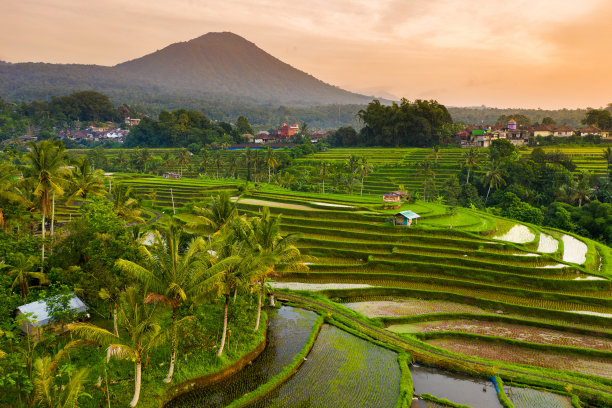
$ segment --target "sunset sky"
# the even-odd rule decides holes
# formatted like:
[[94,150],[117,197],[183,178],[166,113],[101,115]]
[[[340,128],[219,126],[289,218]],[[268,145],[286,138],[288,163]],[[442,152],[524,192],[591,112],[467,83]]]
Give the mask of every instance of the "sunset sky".
[[153,52],[175,42],[186,41],[212,31],[231,31],[246,38],[274,56],[324,81],[352,91],[375,95],[438,100],[445,105],[548,108],[600,107],[612,102],[612,2],[608,0],[245,0],[106,0],[86,1],[64,0],[0,0],[0,60],[12,62],[44,62],[112,65]]

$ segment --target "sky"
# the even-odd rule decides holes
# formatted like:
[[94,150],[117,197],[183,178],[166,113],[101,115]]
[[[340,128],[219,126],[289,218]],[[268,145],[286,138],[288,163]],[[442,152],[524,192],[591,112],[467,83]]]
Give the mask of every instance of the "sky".
[[544,109],[602,107],[612,101],[612,1],[605,0],[225,0],[0,0],[0,60],[11,62],[38,62],[112,65],[148,54],[176,42],[189,40],[210,32],[230,31],[242,36],[274,56],[324,81],[348,90],[375,96],[413,99],[435,99],[448,106],[479,106]]

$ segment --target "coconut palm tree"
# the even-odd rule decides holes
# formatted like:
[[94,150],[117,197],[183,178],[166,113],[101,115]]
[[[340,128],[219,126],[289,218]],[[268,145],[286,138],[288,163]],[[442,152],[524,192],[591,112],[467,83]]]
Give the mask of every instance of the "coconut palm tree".
[[487,167],[485,175],[485,179],[489,180],[489,185],[487,193],[485,200],[485,205],[487,201],[491,190],[493,188],[496,189],[506,184],[506,183],[502,175],[501,169],[501,165],[491,162],[490,162]]
[[145,223],[144,219],[140,216],[142,212],[139,208],[139,203],[132,195],[132,188],[123,184],[118,184],[113,191],[111,198],[113,203],[113,206],[119,217],[126,223]]
[[189,163],[191,159],[192,154],[185,148],[181,148],[178,155],[177,160],[177,164],[179,164],[180,168],[180,173],[182,177],[182,175],[183,167],[187,166]]
[[38,407],[53,408],[75,408],[79,406],[78,400],[84,393],[88,373],[88,369],[84,368],[73,370],[69,373],[69,378],[68,383],[60,386],[56,381],[63,374],[58,374],[59,363],[67,356],[70,349],[81,344],[77,341],[73,341],[69,343],[53,357],[47,355],[36,359],[33,366],[34,370],[33,375],[33,393],[34,397],[33,401]]
[[259,284],[258,309],[255,330],[258,330],[260,321],[262,301],[266,279],[279,271],[296,270],[307,271],[308,267],[301,261],[301,253],[295,245],[300,235],[290,234],[283,237],[280,232],[280,216],[272,217],[268,207],[263,207],[261,218],[255,218],[249,222],[242,218],[237,218],[232,224],[234,233],[238,240],[247,244],[251,252],[258,258],[256,271],[253,275]]
[[221,232],[220,239],[215,241],[214,252],[214,256],[218,263],[223,263],[226,267],[214,269],[209,271],[206,278],[202,283],[202,288],[209,288],[209,292],[213,294],[217,297],[223,296],[225,300],[224,304],[223,325],[221,341],[217,355],[221,356],[223,352],[226,341],[229,311],[230,296],[237,291],[239,287],[247,285],[253,276],[263,267],[260,263],[260,261],[250,250],[247,245],[239,240],[234,233],[232,229],[227,226]]
[[39,143],[29,143],[30,149],[25,155],[25,159],[30,165],[23,168],[24,176],[22,182],[33,186],[33,194],[37,199],[41,209],[42,217],[42,234],[43,242],[41,252],[41,273],[44,266],[44,261],[45,247],[44,242],[46,231],[45,221],[55,201],[55,195],[61,195],[65,192],[61,186],[65,181],[68,170],[63,166],[67,161],[67,157],[65,153],[63,144],[60,142],[43,141]]
[[361,176],[361,185],[360,196],[364,195],[363,194],[363,190],[364,180],[368,173],[369,173],[373,170],[372,166],[367,163],[367,157],[362,155],[361,160],[361,161],[358,168]]
[[268,167],[268,183],[271,183],[271,174],[278,165],[278,158],[275,151],[269,147],[267,147],[265,153],[266,153],[265,158],[266,163]]
[[[0,199],[16,202],[22,202],[27,201],[23,195],[17,190],[17,183],[19,174],[16,168],[11,163],[0,163]],[[4,214],[1,207],[0,210],[0,228],[4,228]]]
[[181,251],[182,246],[183,227],[176,219],[172,218],[166,222],[159,225],[155,231],[154,242],[151,247],[141,246],[140,250],[144,257],[145,263],[141,265],[124,259],[117,260],[115,265],[120,269],[132,275],[149,290],[144,302],[164,304],[172,309],[171,352],[170,369],[164,382],[171,382],[175,366],[177,343],[177,334],[179,327],[192,316],[177,320],[177,310],[183,306],[186,302],[200,299],[210,290],[203,283],[208,275],[220,272],[234,261],[225,259],[219,262],[208,252],[209,246],[202,237],[194,238],[187,246],[184,251]]
[[329,170],[330,166],[330,163],[326,161],[321,161],[321,165],[320,174],[322,178],[322,189],[323,195],[325,192],[325,179]]
[[131,408],[136,406],[140,397],[142,362],[144,355],[150,350],[157,346],[164,340],[161,327],[156,320],[157,316],[153,314],[154,308],[144,304],[140,293],[135,287],[129,287],[122,293],[119,304],[119,324],[121,328],[118,336],[109,331],[89,323],[73,323],[68,325],[69,330],[78,336],[111,348],[111,355],[117,358],[133,361],[135,372],[135,387],[133,399],[130,403]]
[[29,279],[37,279],[40,284],[46,284],[49,282],[46,275],[42,272],[38,271],[37,265],[38,263],[37,259],[33,256],[26,257],[23,253],[16,253],[14,256],[14,261],[9,264],[1,264],[0,269],[7,269],[6,274],[9,276],[14,278],[11,288],[13,289],[18,286],[20,287],[22,301],[24,301],[29,291]]
[[194,212],[196,216],[196,220],[186,224],[186,229],[193,232],[212,233],[218,233],[224,225],[237,215],[237,204],[233,202],[227,192],[223,192],[223,193],[212,198],[207,208],[201,208],[194,206]]
[[482,164],[483,156],[479,150],[475,148],[470,148],[467,152],[463,154],[464,165],[468,168],[468,172],[466,180],[466,183],[469,183],[470,174],[472,169],[480,168]]
[[251,181],[251,168],[253,161],[253,150],[247,147],[242,155],[243,160],[247,169],[247,173],[246,178],[247,181]]
[[237,179],[239,165],[240,163],[240,158],[237,154],[232,154],[229,159],[228,165],[228,169],[231,176],[235,179]]
[[216,178],[219,179],[219,175],[220,167],[221,167],[223,163],[221,151],[220,150],[216,150],[214,154],[214,162],[216,169]]
[[[423,184],[423,200],[426,201],[426,187],[434,182],[436,176],[432,168],[430,161],[426,159],[424,161],[417,163],[417,167],[418,171],[416,172],[417,177],[423,175],[424,179]],[[435,183],[433,186],[435,187]]]
[[104,173],[99,169],[94,171],[91,167],[89,161],[85,156],[75,162],[75,166],[69,178],[69,185],[72,193],[67,199],[66,204],[71,203],[75,198],[79,197],[84,201],[86,200],[88,195],[99,196],[103,196],[106,191],[104,183]]

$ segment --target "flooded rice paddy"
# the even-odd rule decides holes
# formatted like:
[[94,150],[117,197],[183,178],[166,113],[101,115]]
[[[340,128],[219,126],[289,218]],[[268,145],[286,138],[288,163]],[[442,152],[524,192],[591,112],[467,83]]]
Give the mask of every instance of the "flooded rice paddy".
[[324,325],[312,350],[297,373],[284,384],[261,401],[251,406],[256,408],[329,407],[351,407],[376,408],[393,407],[398,399],[399,391],[400,370],[396,353],[359,338],[332,326]]
[[197,389],[181,395],[170,401],[165,407],[169,408],[206,407],[223,407],[244,394],[250,392],[268,381],[290,363],[303,347],[310,333],[318,315],[312,312],[283,305],[280,309],[269,312],[270,320],[266,348],[253,362],[237,374],[226,380],[208,387]]

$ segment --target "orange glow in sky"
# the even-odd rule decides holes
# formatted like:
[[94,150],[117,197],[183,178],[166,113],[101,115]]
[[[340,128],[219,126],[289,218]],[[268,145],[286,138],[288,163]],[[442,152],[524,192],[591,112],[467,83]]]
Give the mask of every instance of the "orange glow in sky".
[[32,61],[112,65],[153,52],[175,42],[186,41],[212,31],[230,31],[242,36],[274,56],[324,81],[352,91],[378,96],[435,99],[446,105],[546,108],[600,107],[612,102],[612,2],[604,0],[405,0],[112,0],[82,1],[66,0],[3,0],[0,30],[0,60],[15,62]]

